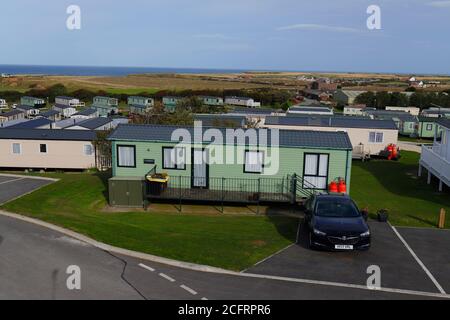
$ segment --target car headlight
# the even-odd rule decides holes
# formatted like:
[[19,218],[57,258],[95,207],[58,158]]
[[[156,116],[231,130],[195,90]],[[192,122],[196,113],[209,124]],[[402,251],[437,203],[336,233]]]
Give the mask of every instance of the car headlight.
[[315,235],[322,236],[326,236],[326,233],[314,228],[313,231]]
[[369,237],[371,235],[370,231],[368,231],[366,232],[361,234],[360,236],[363,237]]

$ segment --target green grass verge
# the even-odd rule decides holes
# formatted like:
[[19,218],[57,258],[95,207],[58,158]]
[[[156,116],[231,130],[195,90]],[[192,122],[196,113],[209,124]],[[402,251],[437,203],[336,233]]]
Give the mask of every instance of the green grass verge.
[[450,227],[450,196],[448,191],[439,194],[436,180],[432,185],[427,185],[425,178],[418,178],[417,175],[420,155],[418,153],[402,151],[402,159],[398,162],[390,162],[383,160],[373,160],[369,162],[353,162],[351,189],[351,195],[362,209],[367,206],[372,214],[376,213],[379,209],[388,209],[390,213],[390,220],[394,225],[401,226],[428,227],[436,227],[438,223],[439,212],[441,208],[445,208],[448,213],[446,223],[447,228]]
[[52,174],[47,176],[60,178],[60,181],[5,205],[3,209],[46,221],[79,232],[102,242],[124,248],[166,257],[179,260],[236,270],[243,270],[295,241],[298,219],[285,217],[239,216],[160,214],[138,212],[132,213],[111,213],[101,212],[106,204],[104,178],[94,174]]

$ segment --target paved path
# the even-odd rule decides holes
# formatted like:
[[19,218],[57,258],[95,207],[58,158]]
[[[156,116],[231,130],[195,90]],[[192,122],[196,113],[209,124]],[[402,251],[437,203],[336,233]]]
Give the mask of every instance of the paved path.
[[410,151],[420,153],[422,152],[422,148],[420,144],[412,142],[399,141],[399,146],[400,150]]

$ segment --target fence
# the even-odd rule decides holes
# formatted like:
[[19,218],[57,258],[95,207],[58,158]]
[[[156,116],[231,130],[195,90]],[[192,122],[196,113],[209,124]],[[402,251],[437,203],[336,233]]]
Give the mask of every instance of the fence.
[[301,198],[307,198],[316,192],[311,184],[309,189],[303,189],[303,185],[309,185],[301,177],[295,175],[282,178],[264,178],[254,179],[232,178],[193,178],[189,176],[183,176],[171,177],[167,185],[147,182],[146,198],[153,199],[203,201],[229,203],[252,203],[271,202],[294,203]]

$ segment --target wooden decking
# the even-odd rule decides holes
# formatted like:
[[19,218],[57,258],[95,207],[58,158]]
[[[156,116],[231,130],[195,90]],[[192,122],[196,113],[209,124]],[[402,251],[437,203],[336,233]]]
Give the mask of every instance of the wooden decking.
[[167,188],[159,194],[154,194],[148,193],[146,197],[150,200],[173,200],[196,201],[218,202],[237,203],[248,203],[271,202],[290,203],[292,199],[292,195],[288,193],[268,193],[264,192],[258,193],[250,192],[218,190],[188,188]]

